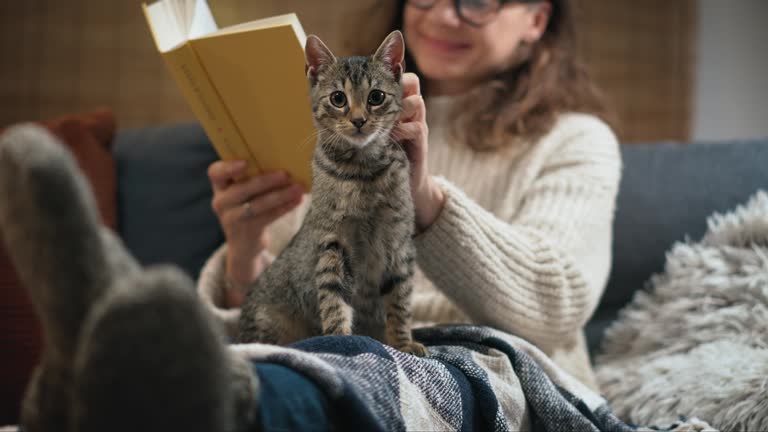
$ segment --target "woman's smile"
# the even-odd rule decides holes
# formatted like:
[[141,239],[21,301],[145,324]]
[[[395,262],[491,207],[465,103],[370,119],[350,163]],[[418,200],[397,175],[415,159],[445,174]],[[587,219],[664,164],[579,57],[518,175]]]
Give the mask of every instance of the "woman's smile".
[[425,34],[421,32],[417,32],[418,43],[421,43],[434,54],[454,56],[461,55],[471,50],[472,46],[470,43],[463,41],[454,41],[441,37],[437,37]]

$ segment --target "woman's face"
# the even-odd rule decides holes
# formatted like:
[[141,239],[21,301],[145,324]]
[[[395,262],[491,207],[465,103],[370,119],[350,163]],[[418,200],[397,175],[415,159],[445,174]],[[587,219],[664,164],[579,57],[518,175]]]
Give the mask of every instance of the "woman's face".
[[408,49],[421,72],[430,85],[430,90],[439,93],[460,92],[497,73],[506,69],[516,61],[515,53],[521,42],[533,43],[539,39],[546,28],[550,7],[546,2],[533,5],[512,2],[504,4],[494,19],[481,27],[474,27],[461,20],[456,11],[452,0],[437,0],[432,8],[424,9],[406,5],[404,12],[404,33]]

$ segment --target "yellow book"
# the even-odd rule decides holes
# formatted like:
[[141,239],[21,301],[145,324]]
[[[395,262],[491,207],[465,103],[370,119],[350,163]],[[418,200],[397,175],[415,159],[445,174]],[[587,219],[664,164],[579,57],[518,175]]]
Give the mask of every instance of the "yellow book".
[[219,29],[205,0],[162,0],[142,6],[158,50],[189,105],[204,129],[220,157],[225,160],[242,159],[248,161],[248,174],[284,169],[309,192],[311,184],[311,158],[315,143],[315,130],[312,120],[308,85],[304,73],[306,36],[296,14],[288,14]]

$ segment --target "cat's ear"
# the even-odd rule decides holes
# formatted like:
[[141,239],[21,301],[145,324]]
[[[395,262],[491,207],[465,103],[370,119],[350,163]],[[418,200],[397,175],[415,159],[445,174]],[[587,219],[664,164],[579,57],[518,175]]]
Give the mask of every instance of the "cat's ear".
[[405,51],[405,46],[402,32],[395,30],[387,36],[377,50],[373,57],[373,58],[386,64],[393,73],[397,81],[399,81],[405,69],[404,59]]
[[322,67],[333,63],[337,60],[330,50],[317,36],[309,35],[307,38],[305,48],[305,57],[306,61],[305,66],[305,73],[313,86],[316,82],[318,73]]

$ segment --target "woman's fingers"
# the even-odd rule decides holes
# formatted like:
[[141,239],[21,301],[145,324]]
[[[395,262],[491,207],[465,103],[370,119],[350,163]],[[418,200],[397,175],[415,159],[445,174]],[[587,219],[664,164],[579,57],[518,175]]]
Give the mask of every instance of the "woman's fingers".
[[412,73],[408,73],[403,75],[403,87],[404,91],[402,103],[403,107],[400,119],[406,122],[425,123],[426,119],[426,108],[423,98],[420,93],[419,82],[418,77]]
[[302,195],[302,187],[298,185],[293,185],[277,189],[272,191],[258,196],[250,201],[250,208],[247,212],[244,206],[244,217],[263,217],[278,209],[282,206],[290,203],[295,200],[299,199]]
[[293,185],[273,190],[247,201],[240,203],[237,207],[232,207],[220,215],[220,219],[224,225],[230,226],[242,223],[254,223],[262,227],[266,227],[273,222],[280,216],[292,208],[301,201],[303,194],[302,187],[298,185]]
[[298,196],[267,211],[258,216],[260,223],[264,226],[268,226],[279,218],[293,209],[300,204],[303,198],[303,194],[299,194]]
[[409,121],[424,122],[426,119],[426,108],[422,96],[417,94],[404,98],[402,104],[403,104],[403,108],[400,119],[404,121]]
[[403,97],[405,98],[411,96],[420,94],[420,84],[419,79],[417,75],[413,73],[405,73],[402,78],[403,92]]
[[407,122],[397,124],[393,131],[393,137],[399,141],[420,141],[426,137],[428,133],[427,126],[424,122]]
[[420,172],[424,160],[426,160],[427,148],[427,138],[428,132],[426,124],[422,122],[410,122],[408,123],[401,123],[396,126],[393,132],[393,137],[398,141],[402,143],[405,149],[409,159],[412,165],[412,169]]
[[242,182],[233,184],[216,192],[213,199],[212,206],[217,213],[222,213],[233,207],[239,206],[253,197],[264,193],[270,190],[278,187],[288,185],[289,179],[285,173],[278,172],[256,176]]
[[208,176],[215,191],[222,190],[231,184],[240,174],[244,173],[247,165],[246,161],[240,160],[227,161],[219,160],[210,165],[208,169]]

